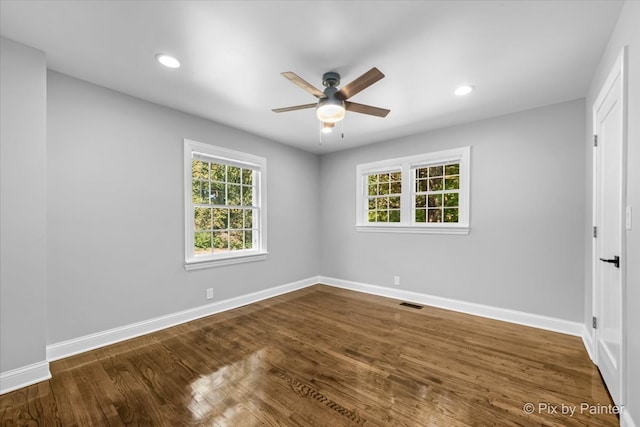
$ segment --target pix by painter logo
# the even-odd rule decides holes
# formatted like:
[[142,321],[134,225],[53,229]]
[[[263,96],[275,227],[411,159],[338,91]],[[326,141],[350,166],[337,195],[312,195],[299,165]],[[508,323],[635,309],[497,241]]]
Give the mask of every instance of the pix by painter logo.
[[592,404],[585,402],[580,403],[579,405],[562,403],[557,404],[546,402],[539,402],[536,404],[528,402],[523,405],[523,411],[527,414],[541,414],[573,417],[576,413],[583,414],[597,415],[600,414],[620,414],[620,406],[608,404],[607,405],[597,404]]
[[523,411],[528,414],[539,413],[537,414],[560,415],[573,416],[575,413],[577,408],[576,405],[568,405],[564,403],[558,404],[554,404],[546,402],[539,402],[537,405],[532,403],[526,403],[523,407]]

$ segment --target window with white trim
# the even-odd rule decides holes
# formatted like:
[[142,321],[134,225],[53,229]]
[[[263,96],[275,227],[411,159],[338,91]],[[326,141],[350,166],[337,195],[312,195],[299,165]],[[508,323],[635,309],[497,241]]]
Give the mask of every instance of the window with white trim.
[[469,234],[469,178],[470,146],[460,148],[356,165],[357,185],[356,228],[360,231],[381,231],[448,234]]
[[263,259],[266,257],[266,231],[265,227],[266,209],[266,159],[249,154],[184,139],[185,182],[185,268],[189,270]]

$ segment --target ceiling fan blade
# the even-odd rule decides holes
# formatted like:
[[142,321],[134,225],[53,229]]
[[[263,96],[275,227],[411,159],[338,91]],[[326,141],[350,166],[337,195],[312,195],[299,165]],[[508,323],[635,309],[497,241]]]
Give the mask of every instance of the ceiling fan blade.
[[349,101],[345,101],[346,110],[354,112],[376,116],[381,117],[386,117],[390,110],[357,103],[354,103]]
[[381,79],[386,76],[382,72],[375,67],[374,67],[368,71],[345,86],[340,89],[336,94],[337,99],[345,100],[353,96],[363,90],[372,85]]
[[317,98],[325,97],[324,93],[294,73],[290,71],[281,73],[284,77],[303,89]]
[[317,107],[317,103],[313,103],[311,104],[307,104],[288,107],[272,109],[272,111],[278,113],[292,111],[304,109],[314,108]]

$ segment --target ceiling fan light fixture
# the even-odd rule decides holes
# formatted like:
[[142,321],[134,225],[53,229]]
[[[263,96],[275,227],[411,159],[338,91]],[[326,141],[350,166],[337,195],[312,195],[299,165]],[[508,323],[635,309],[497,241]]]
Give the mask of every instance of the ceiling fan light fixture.
[[327,134],[331,133],[334,126],[334,123],[331,123],[323,122],[322,125],[321,129],[320,129],[323,134]]
[[180,63],[175,57],[165,54],[156,54],[156,59],[159,63],[168,68],[179,68],[181,64]]
[[320,101],[316,109],[317,118],[322,122],[327,123],[335,123],[340,121],[344,119],[345,114],[346,110],[344,102],[333,98],[327,98]]

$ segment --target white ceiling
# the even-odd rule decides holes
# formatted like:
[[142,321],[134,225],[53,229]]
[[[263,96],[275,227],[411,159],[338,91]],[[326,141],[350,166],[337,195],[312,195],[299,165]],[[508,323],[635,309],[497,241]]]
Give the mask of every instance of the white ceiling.
[[[583,97],[623,4],[616,1],[203,1],[0,1],[0,29],[1,35],[47,52],[48,68],[88,81],[313,152],[328,152],[386,140],[446,126]],[[375,65],[387,76],[350,100],[392,110],[386,119],[348,112],[344,124],[344,140],[335,132],[319,142],[318,122],[312,109],[276,114],[270,109],[314,102],[315,98],[279,75],[290,70],[322,90],[321,75],[328,70],[341,73],[343,86]],[[177,70],[163,68],[153,58],[159,52],[174,54],[183,65]],[[467,97],[455,97],[452,92],[461,82],[475,85],[477,90]]]

